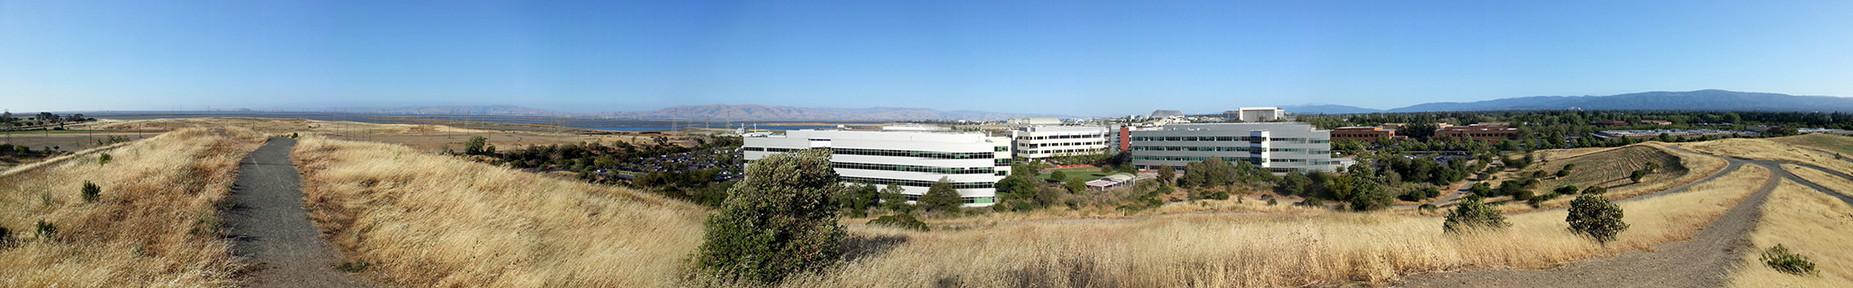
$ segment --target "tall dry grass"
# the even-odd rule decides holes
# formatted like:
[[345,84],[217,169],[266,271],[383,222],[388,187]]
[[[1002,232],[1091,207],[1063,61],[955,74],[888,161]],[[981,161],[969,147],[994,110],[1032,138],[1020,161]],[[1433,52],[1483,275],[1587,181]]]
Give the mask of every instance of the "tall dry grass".
[[852,225],[852,234],[864,239],[889,239],[858,244],[858,251],[871,251],[825,273],[797,277],[782,285],[790,287],[923,287],[943,285],[965,286],[1144,287],[1310,286],[1362,284],[1384,285],[1410,274],[1450,270],[1504,267],[1544,268],[1583,258],[1645,248],[1687,238],[1767,181],[1770,172],[1757,167],[1746,167],[1715,181],[1701,184],[1684,193],[1621,204],[1633,228],[1622,233],[1618,241],[1605,246],[1568,231],[1564,211],[1509,215],[1514,227],[1502,232],[1461,235],[1443,234],[1440,218],[1380,213],[1348,213],[1311,209],[1282,210],[1270,213],[1189,215],[1124,222],[1041,222],[954,231],[918,232]]
[[291,154],[304,171],[304,188],[315,222],[331,235],[330,240],[350,261],[370,264],[363,273],[379,282],[403,286],[478,287],[657,287],[675,284],[684,259],[700,244],[705,210],[698,206],[617,188],[557,180],[533,174],[443,156],[420,153],[403,146],[305,137]]
[[1833,155],[1796,147],[1773,141],[1762,139],[1725,139],[1719,140],[1682,144],[1678,147],[1693,151],[1711,154],[1750,159],[1771,160],[1810,164],[1844,173],[1853,173],[1853,163],[1835,159]]
[[[1771,196],[1762,210],[1762,218],[1749,237],[1757,248],[1744,251],[1745,264],[1731,275],[1730,284],[1735,287],[1853,287],[1853,241],[1847,241],[1853,234],[1853,206],[1804,186],[1785,180]],[[1764,250],[1779,244],[1808,258],[1817,265],[1818,275],[1791,275],[1774,270],[1760,261],[1759,257]],[[1853,185],[1843,182],[1830,185],[1810,176],[1809,181],[1837,190],[1853,189]]]
[[[230,255],[229,243],[219,235],[216,205],[228,194],[240,160],[263,140],[254,133],[237,129],[186,129],[172,132],[106,151],[114,158],[105,165],[98,162],[99,155],[86,155],[0,178],[0,227],[9,228],[20,243],[0,251],[0,287],[219,287],[236,285],[234,274],[245,267]],[[95,202],[85,202],[79,194],[84,180],[100,185],[102,192]],[[57,227],[49,237],[37,235],[36,223],[42,221]]]

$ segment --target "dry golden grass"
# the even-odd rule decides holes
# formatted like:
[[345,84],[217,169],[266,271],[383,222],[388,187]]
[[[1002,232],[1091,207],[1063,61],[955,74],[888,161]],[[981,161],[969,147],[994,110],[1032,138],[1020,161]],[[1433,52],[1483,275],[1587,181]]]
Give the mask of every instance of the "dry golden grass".
[[[85,155],[0,178],[0,226],[13,230],[13,236],[22,241],[12,248],[0,248],[0,287],[167,287],[234,286],[234,274],[245,267],[230,256],[230,244],[217,233],[218,218],[214,203],[219,203],[229,192],[239,161],[263,140],[250,131],[189,129],[172,132],[107,151],[114,160],[99,165],[98,155]],[[87,204],[79,194],[83,181],[92,181],[103,188],[98,200]],[[40,220],[55,225],[57,233],[50,237],[39,237],[35,227]]]
[[[1744,251],[1745,264],[1729,278],[1732,287],[1853,287],[1853,241],[1847,241],[1853,234],[1853,208],[1835,198],[1801,185],[1785,180],[1771,196],[1762,210],[1763,216],[1749,237],[1757,248]],[[1782,273],[1771,268],[1758,259],[1763,250],[1778,244],[1783,245],[1795,253],[1803,255],[1816,264],[1818,275],[1801,276]],[[1811,176],[1807,179],[1836,190],[1853,188],[1844,181],[1831,185]]]
[[701,243],[703,207],[627,190],[552,179],[543,176],[442,156],[420,153],[403,146],[305,137],[291,154],[304,171],[304,188],[315,222],[331,235],[330,240],[349,260],[371,264],[364,274],[381,282],[402,286],[481,287],[659,287],[676,283],[684,259]]
[[1769,138],[1768,140],[1780,143],[1826,151],[1832,153],[1841,153],[1848,156],[1853,156],[1853,137],[1823,134],[1808,134],[1802,135],[1774,138]]
[[1563,211],[1511,215],[1512,228],[1502,232],[1452,236],[1441,233],[1441,218],[1378,213],[1346,213],[1312,209],[1286,209],[1270,213],[1206,214],[1148,218],[1132,221],[1070,222],[1040,222],[953,231],[919,232],[853,225],[851,235],[871,239],[899,239],[859,249],[877,251],[819,274],[800,276],[781,285],[789,287],[924,287],[945,284],[977,287],[1046,285],[1060,287],[1183,287],[1344,285],[1350,283],[1383,285],[1409,274],[1448,270],[1501,267],[1544,268],[1579,259],[1637,249],[1689,237],[1769,179],[1768,171],[1755,167],[1746,167],[1714,182],[1701,184],[1689,192],[1622,204],[1633,227],[1607,247],[1567,231]]
[[1678,147],[1693,151],[1717,155],[1725,155],[1738,158],[1783,161],[1809,164],[1818,166],[1844,173],[1853,173],[1853,164],[1843,160],[1834,159],[1832,155],[1796,147],[1764,139],[1725,139],[1719,140],[1683,144]]

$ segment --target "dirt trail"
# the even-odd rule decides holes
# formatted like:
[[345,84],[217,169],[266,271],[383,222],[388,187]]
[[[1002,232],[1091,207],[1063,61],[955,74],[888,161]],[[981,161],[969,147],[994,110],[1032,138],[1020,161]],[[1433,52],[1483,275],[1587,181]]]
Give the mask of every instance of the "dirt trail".
[[335,252],[319,238],[320,230],[311,225],[303,206],[299,172],[288,156],[296,141],[288,138],[271,138],[269,142],[250,154],[240,165],[240,172],[228,200],[235,205],[223,214],[226,229],[234,240],[234,253],[259,266],[250,276],[250,287],[352,287],[369,286],[355,276],[336,271],[333,265],[339,258]]
[[[1830,194],[1835,194],[1821,186],[1783,170],[1780,165],[1794,163],[1728,158],[1720,157],[1732,162],[1729,171],[1746,164],[1760,166],[1772,172],[1770,179],[1758,190],[1694,235],[1691,240],[1663,244],[1650,251],[1630,251],[1611,257],[1584,260],[1551,270],[1516,270],[1506,269],[1427,274],[1409,277],[1396,286],[1403,287],[1715,287],[1724,286],[1730,273],[1742,262],[1740,249],[1749,249],[1748,233],[1759,222],[1762,206],[1780,181],[1787,180]],[[1712,181],[1715,177],[1709,177],[1697,183]],[[1683,190],[1691,184],[1667,191]]]

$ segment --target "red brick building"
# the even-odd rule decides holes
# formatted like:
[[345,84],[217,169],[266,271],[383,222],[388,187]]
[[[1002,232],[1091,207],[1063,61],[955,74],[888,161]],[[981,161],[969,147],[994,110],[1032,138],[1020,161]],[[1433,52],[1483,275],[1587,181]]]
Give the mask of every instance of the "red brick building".
[[[1356,141],[1375,142],[1384,139],[1400,139],[1395,134],[1397,130],[1381,127],[1344,127],[1331,130],[1330,135],[1330,140],[1334,141],[1349,140]],[[1406,135],[1400,138],[1407,139]]]

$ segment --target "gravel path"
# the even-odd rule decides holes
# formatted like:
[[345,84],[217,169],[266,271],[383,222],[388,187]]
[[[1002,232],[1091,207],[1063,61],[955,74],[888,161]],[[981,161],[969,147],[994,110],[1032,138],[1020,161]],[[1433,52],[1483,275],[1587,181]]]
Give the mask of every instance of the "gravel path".
[[[1784,179],[1830,194],[1830,190],[1785,171],[1779,165],[1787,162],[1724,158],[1731,161],[1731,166],[1721,171],[1732,171],[1743,165],[1756,165],[1768,169],[1772,176],[1762,187],[1700,231],[1690,240],[1662,244],[1652,251],[1630,251],[1611,257],[1591,259],[1548,270],[1523,270],[1501,269],[1419,275],[1406,278],[1398,287],[1715,287],[1724,286],[1730,274],[1742,260],[1741,249],[1751,249],[1747,236],[1760,220],[1760,209],[1778,183]],[[1650,196],[1683,190],[1692,185],[1686,185]],[[1717,177],[1709,177],[1693,184],[1711,181]]]
[[252,153],[240,163],[240,171],[229,199],[235,206],[224,213],[225,228],[234,240],[234,253],[260,266],[250,275],[250,287],[350,287],[367,286],[356,277],[334,270],[333,265],[339,258],[335,252],[319,238],[320,230],[312,226],[303,207],[299,173],[288,156],[296,141],[288,138],[271,138],[267,143]]

